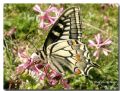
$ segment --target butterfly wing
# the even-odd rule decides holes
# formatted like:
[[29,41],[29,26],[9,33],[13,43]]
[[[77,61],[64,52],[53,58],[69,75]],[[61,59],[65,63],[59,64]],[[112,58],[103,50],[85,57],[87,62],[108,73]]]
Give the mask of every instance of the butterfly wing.
[[47,47],[48,52],[47,50],[48,57],[47,55],[48,61],[51,65],[52,68],[60,72],[65,73],[64,69],[63,69],[64,67],[62,66],[64,66],[71,70],[72,72],[80,74],[88,75],[89,71],[89,70],[95,66],[90,59],[89,54],[89,52],[85,44],[82,43],[77,40],[62,40],[64,41],[59,41],[52,44]]
[[[90,69],[96,66],[90,59],[89,54],[89,52],[85,44],[81,43],[80,40],[81,42],[82,33],[81,24],[80,9],[75,7],[73,7],[64,11],[62,15],[60,16],[56,22],[52,27],[47,37],[43,46],[43,50],[40,50],[40,55],[44,54],[44,56],[47,60],[49,64],[50,64],[52,68],[58,70],[60,72],[65,73],[64,68],[65,66],[73,72],[81,74],[88,75]],[[45,59],[41,56],[41,57],[43,60]]]
[[62,13],[64,14],[61,14],[61,15],[52,27],[50,31],[51,32],[49,32],[44,44],[43,49],[43,50],[45,53],[45,55],[47,51],[46,50],[48,45],[49,45],[60,40],[75,39],[80,39],[80,41],[82,36],[81,25],[81,20],[80,13],[80,9],[75,7],[70,7],[72,8],[69,8]]

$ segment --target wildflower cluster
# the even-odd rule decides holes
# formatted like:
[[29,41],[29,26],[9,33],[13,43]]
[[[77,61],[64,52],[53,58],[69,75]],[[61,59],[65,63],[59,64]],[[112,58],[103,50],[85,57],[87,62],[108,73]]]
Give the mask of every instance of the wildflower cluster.
[[[63,8],[58,9],[54,6],[50,5],[52,6],[48,6],[50,7],[44,11],[42,11],[40,7],[38,6],[40,5],[35,5],[33,8],[33,10],[39,13],[38,18],[38,19],[40,22],[39,27],[45,30],[46,30],[52,25],[55,23],[56,19],[58,19],[58,18],[61,14],[63,10]],[[53,15],[52,16],[52,14],[53,14]]]
[[96,34],[98,35],[95,35],[95,43],[93,40],[89,40],[89,43],[90,47],[95,47],[96,50],[93,54],[93,56],[96,56],[96,59],[97,61],[100,56],[100,53],[103,52],[104,54],[104,55],[108,56],[108,53],[111,52],[111,51],[106,48],[113,42],[109,39],[109,38],[105,40],[104,41],[100,34]]
[[60,83],[65,89],[69,89],[70,87],[70,86],[67,81],[68,80],[64,79],[62,74],[58,72],[51,68],[49,64],[38,63],[41,61],[36,57],[38,56],[33,56],[33,55],[30,57],[27,56],[25,51],[24,49],[24,52],[22,48],[18,53],[18,55],[21,60],[22,64],[19,65],[16,69],[16,73],[17,75],[20,74],[24,73],[25,70],[29,70],[33,72],[34,74],[35,72],[36,77],[38,77],[40,81],[43,80],[47,80],[47,81],[50,86],[54,86]]

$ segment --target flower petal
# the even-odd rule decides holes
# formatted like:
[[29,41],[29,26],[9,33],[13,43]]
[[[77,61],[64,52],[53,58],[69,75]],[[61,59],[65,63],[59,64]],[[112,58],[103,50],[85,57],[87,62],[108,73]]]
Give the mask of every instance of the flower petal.
[[99,58],[100,51],[98,50],[96,50],[93,55],[94,57],[95,55],[97,61]]
[[67,80],[65,79],[61,79],[61,81],[60,81],[64,88],[66,89],[70,89],[70,85],[69,85]]
[[55,14],[57,19],[62,13],[63,11],[63,8],[58,9],[60,10],[56,9]]
[[41,19],[40,24],[40,28],[44,28],[44,19]]
[[37,74],[39,73],[39,69],[35,66],[37,65],[32,65],[34,66],[30,66],[29,69]]
[[103,53],[107,56],[108,56],[108,52],[112,52],[110,50],[103,48]]
[[95,41],[89,40],[88,41],[90,46],[98,46],[93,42]]
[[109,45],[113,42],[109,39],[105,40],[102,44],[103,45]]
[[51,24],[54,24],[56,19],[56,17],[54,17],[48,16],[48,19]]
[[35,5],[33,8],[33,10],[39,13],[43,13],[44,12],[40,9],[39,5]]
[[44,80],[46,76],[46,74],[45,73],[41,71],[40,75],[39,73],[39,78],[40,80]]
[[45,11],[49,13],[50,12],[55,12],[57,8],[51,5],[50,5],[48,9]]
[[108,52],[104,50],[103,49],[103,53],[107,56],[108,56]]
[[53,24],[47,23],[46,22],[43,29],[46,30]]
[[21,62],[24,63],[26,63],[28,61],[29,57],[26,52],[26,49],[24,48],[20,48],[18,51],[18,57],[19,57]]
[[59,80],[62,76],[61,74],[54,70],[52,70],[50,74],[50,78]]
[[99,55],[99,51],[97,49],[93,54],[93,56],[98,56]]
[[101,40],[100,34],[97,34],[95,37],[97,44],[100,44]]
[[20,74],[24,72],[25,71],[24,64],[19,65],[16,69],[16,74]]
[[55,79],[49,79],[49,81],[48,81],[51,86],[53,86],[57,85],[59,81]]
[[63,7],[59,9],[58,15],[59,17],[62,13],[64,9]]

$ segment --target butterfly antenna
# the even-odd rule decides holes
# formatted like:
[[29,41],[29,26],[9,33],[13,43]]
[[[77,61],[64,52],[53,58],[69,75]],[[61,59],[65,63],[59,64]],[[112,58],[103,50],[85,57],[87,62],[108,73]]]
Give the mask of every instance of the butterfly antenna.
[[35,49],[37,52],[38,50],[36,47],[33,43],[33,42],[30,41],[29,38],[29,34],[27,34],[25,38],[30,44],[33,44],[32,45]]

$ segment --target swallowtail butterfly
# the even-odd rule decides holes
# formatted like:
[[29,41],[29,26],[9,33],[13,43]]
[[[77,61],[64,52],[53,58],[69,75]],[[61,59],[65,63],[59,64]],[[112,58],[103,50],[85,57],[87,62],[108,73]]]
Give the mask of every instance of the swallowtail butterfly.
[[90,69],[94,67],[97,67],[97,65],[91,61],[89,54],[89,52],[85,44],[81,41],[82,37],[82,29],[81,15],[80,9],[76,7],[73,7],[66,9],[61,15],[52,27],[45,41],[41,50],[40,50],[35,53],[33,53],[31,57],[36,56],[41,60],[41,62],[45,63],[49,63],[53,69],[57,70],[59,72],[65,73],[65,69],[64,68],[66,67],[72,71],[73,72],[79,74],[88,75]]

